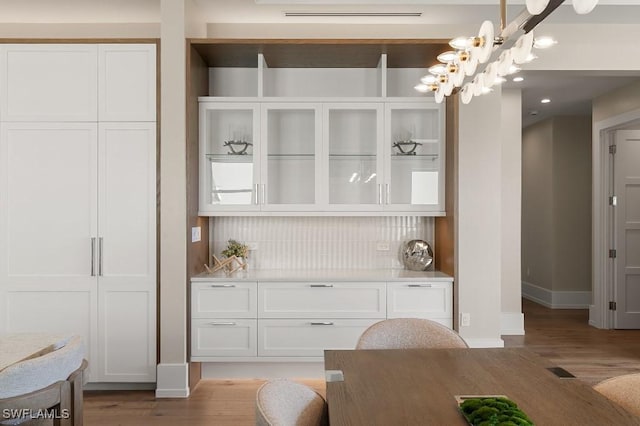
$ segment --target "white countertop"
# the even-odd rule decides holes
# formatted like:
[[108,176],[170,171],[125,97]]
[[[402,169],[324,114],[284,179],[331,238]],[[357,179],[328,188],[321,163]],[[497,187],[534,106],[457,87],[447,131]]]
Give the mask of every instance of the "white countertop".
[[436,281],[447,282],[453,281],[453,277],[438,271],[413,271],[401,269],[352,269],[346,270],[342,269],[330,270],[298,270],[264,269],[254,270],[250,269],[246,271],[238,271],[230,275],[225,275],[221,270],[212,274],[204,273],[192,277],[191,282],[224,281],[302,281],[306,282],[333,281],[351,282],[366,281],[370,282],[401,281],[408,281],[421,282],[428,281],[432,282]]

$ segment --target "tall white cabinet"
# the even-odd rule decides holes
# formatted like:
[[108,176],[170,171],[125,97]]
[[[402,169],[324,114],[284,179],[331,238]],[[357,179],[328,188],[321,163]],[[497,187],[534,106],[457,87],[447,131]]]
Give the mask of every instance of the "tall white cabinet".
[[0,332],[54,332],[75,333],[83,336],[89,362],[89,381],[94,382],[155,382],[156,350],[156,142],[155,45],[133,44],[31,45],[0,45],[0,256]]

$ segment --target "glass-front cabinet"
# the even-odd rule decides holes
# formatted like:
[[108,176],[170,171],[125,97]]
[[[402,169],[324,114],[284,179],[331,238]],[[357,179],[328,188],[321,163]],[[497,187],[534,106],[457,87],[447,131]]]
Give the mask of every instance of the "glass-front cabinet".
[[261,138],[263,142],[261,180],[260,186],[262,210],[273,211],[312,211],[318,209],[321,190],[320,186],[321,134],[321,105],[308,103],[271,103],[261,105]]
[[444,155],[445,155],[443,110],[437,104],[419,103],[387,103],[385,109],[385,127],[386,131],[384,147],[385,153],[385,172],[384,195],[385,210],[406,212],[413,211],[444,212]]
[[260,144],[258,135],[260,112],[258,105],[254,103],[204,103],[200,102],[200,212],[259,211]]
[[381,173],[383,164],[380,147],[383,135],[382,103],[341,103],[341,104],[324,104],[323,120],[327,166],[325,170],[327,209],[333,211],[374,211],[382,209]]
[[375,213],[440,215],[444,213],[444,112],[440,105],[426,99],[393,101],[351,102],[347,100],[331,102],[297,101],[263,101],[258,99],[254,102],[209,101],[205,98],[200,100],[200,215],[214,215],[275,213],[360,215]]

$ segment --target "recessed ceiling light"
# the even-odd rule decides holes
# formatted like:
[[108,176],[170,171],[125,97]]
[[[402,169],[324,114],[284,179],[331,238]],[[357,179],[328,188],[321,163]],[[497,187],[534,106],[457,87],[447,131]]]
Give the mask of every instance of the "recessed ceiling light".
[[550,103],[552,101],[548,98],[542,98],[540,102],[544,104]]
[[513,82],[520,82],[524,81],[524,77],[520,76],[513,78]]

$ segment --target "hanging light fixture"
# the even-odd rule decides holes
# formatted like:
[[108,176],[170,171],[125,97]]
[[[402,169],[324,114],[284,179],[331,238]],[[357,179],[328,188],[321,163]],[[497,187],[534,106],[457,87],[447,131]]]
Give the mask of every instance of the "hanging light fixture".
[[[534,38],[533,29],[566,0],[525,0],[526,8],[510,23],[506,24],[506,0],[500,0],[500,29],[497,33],[491,21],[484,21],[479,28],[478,35],[474,37],[457,37],[448,42],[453,50],[438,54],[437,59],[440,63],[429,68],[430,75],[423,77],[415,89],[423,93],[434,92],[436,102],[440,103],[454,92],[460,93],[462,102],[466,104],[474,97],[491,91],[491,87],[504,81],[504,77],[520,71],[520,65],[528,63],[537,58],[532,49],[544,49],[552,46],[558,42],[549,37]],[[573,9],[579,14],[585,14],[591,12],[597,4],[599,0],[572,0]],[[519,32],[523,33],[516,38],[515,35]],[[464,82],[468,76],[470,81]],[[496,59],[489,62],[492,57]]]

